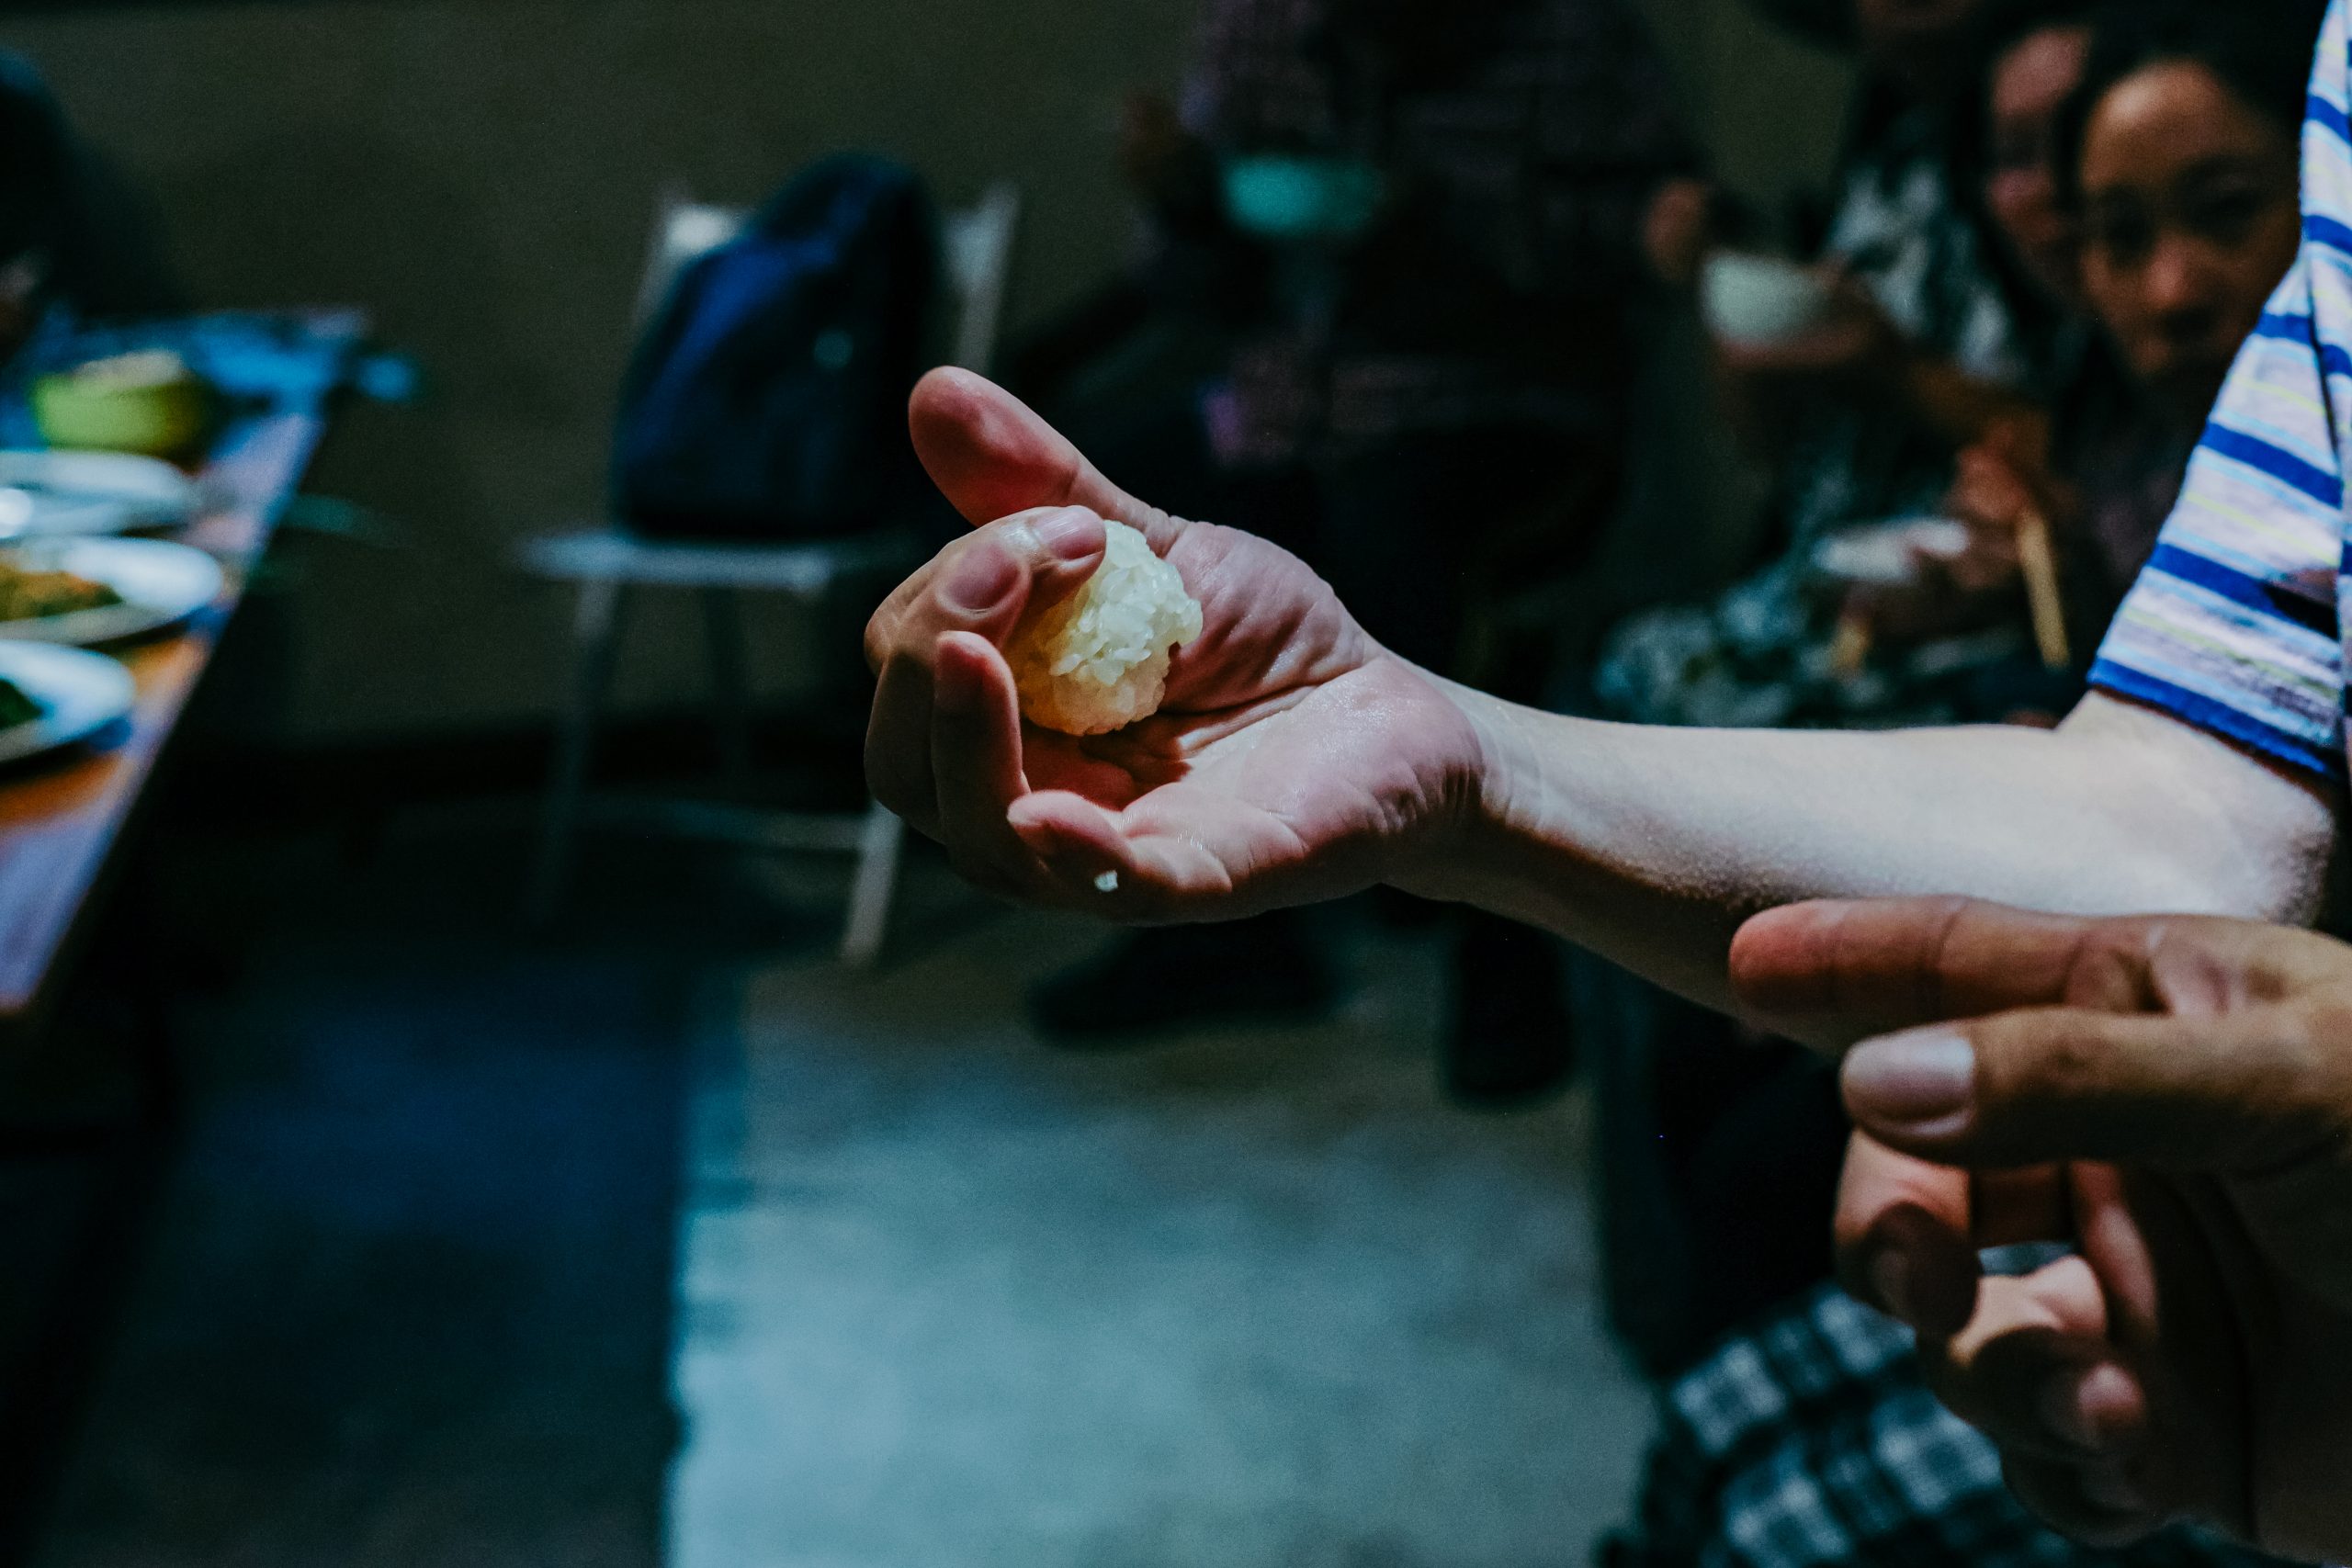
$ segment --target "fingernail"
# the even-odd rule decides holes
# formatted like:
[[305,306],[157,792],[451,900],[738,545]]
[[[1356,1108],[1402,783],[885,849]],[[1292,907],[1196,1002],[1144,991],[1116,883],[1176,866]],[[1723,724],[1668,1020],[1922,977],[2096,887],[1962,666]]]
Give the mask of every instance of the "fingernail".
[[1098,552],[1102,539],[1102,524],[1091,513],[1078,510],[1065,510],[1039,521],[1035,526],[1035,534],[1042,547],[1050,555],[1066,561],[1079,560]]
[[998,606],[1012,591],[1019,579],[1019,567],[1000,548],[989,543],[967,551],[954,570],[944,595],[952,605],[969,613],[981,613]]
[[1860,1119],[1889,1130],[1926,1136],[1959,1131],[1972,1115],[1975,1091],[1976,1056],[1966,1038],[1938,1029],[1894,1036],[1860,1046],[1847,1058],[1842,1079],[1849,1106]]

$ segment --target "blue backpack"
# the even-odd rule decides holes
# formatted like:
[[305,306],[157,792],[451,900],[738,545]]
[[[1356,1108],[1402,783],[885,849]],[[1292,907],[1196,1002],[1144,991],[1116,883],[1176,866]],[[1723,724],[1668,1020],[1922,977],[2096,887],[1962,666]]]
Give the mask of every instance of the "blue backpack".
[[780,541],[844,535],[876,525],[919,492],[921,480],[905,431],[905,400],[922,367],[926,322],[938,268],[935,216],[914,174],[897,165],[862,155],[829,159],[798,175],[751,220],[740,236],[682,272],[635,356],[623,390],[615,450],[615,489],[619,515],[646,536]]

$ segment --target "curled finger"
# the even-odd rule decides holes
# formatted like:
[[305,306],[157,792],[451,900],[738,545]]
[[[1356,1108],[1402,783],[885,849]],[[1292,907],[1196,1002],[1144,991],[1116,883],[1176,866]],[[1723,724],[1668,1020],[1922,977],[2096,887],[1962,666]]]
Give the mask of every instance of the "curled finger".
[[1074,592],[1099,563],[1103,546],[1101,518],[1080,509],[1063,508],[1007,518],[958,542],[895,593],[868,626],[867,653],[880,677],[865,750],[869,784],[877,799],[932,838],[942,836],[933,750],[936,661],[944,639],[964,634],[997,647],[1012,637],[1031,607]]
[[1024,797],[1012,814],[1015,829],[1064,893],[1098,916],[1134,926],[1182,923],[1198,908],[1216,907],[1221,919],[1231,917],[1232,878],[1221,861],[1195,840],[1136,827],[1127,813],[1114,812],[1077,795],[1047,791]]
[[1010,826],[1009,812],[1028,789],[1023,772],[1021,722],[1012,678],[997,649],[972,633],[954,633],[943,638],[934,657],[931,747],[932,771],[935,782],[939,836],[963,874],[988,888],[1015,896],[1034,895],[1040,876],[1036,858]]
[[1840,1281],[1852,1295],[1933,1339],[1955,1335],[1967,1324],[1975,1308],[1981,1269],[1972,1235],[1971,1190],[1967,1174],[1927,1164],[1858,1135],[1851,1143],[1840,1186],[1836,1227]]
[[865,768],[869,790],[876,800],[922,834],[935,840],[940,836],[935,783],[932,772],[933,671],[928,661],[902,653],[893,655],[881,666],[865,747]]
[[2073,1464],[2098,1462],[2120,1466],[2136,1461],[2146,1446],[2149,1402],[2140,1379],[2120,1360],[2110,1337],[2101,1283],[2086,1263],[2069,1258],[2024,1278],[1987,1280],[1979,1290],[1976,1312],[1962,1332],[1945,1341],[1921,1345],[1921,1365],[1929,1386],[1957,1416],[1987,1434],[2007,1452]]

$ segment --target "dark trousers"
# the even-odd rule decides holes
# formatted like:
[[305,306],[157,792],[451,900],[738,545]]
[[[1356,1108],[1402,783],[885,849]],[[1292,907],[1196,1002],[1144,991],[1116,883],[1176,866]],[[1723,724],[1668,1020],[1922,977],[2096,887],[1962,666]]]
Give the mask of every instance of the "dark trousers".
[[1611,1324],[1646,1373],[1668,1380],[1697,1363],[1722,1337],[1830,1278],[1832,1215],[1849,1133],[1836,1068],[1792,1043],[1752,1039],[1730,1021],[1593,958],[1578,963],[1577,1019],[1593,1048],[1599,1224],[1607,1307]]

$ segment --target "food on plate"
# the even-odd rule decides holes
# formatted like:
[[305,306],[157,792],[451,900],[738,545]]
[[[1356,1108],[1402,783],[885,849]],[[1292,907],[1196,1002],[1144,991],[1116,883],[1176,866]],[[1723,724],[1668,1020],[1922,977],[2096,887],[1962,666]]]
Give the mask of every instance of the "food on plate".
[[115,391],[147,389],[183,382],[193,375],[187,362],[179,354],[166,350],[146,350],[85,362],[70,373],[85,389]]
[[41,705],[13,682],[0,678],[0,731],[37,721],[44,711]]
[[65,571],[39,570],[21,561],[0,558],[0,621],[40,619],[122,604],[122,597],[109,585]]
[[1160,708],[1172,650],[1200,636],[1204,624],[1202,606],[1188,592],[1178,570],[1155,554],[1142,534],[1125,525],[1106,520],[1107,554],[1094,576],[1070,597],[1030,617],[1006,649],[1024,715],[1035,725],[1078,737],[1111,733],[1150,716]]

